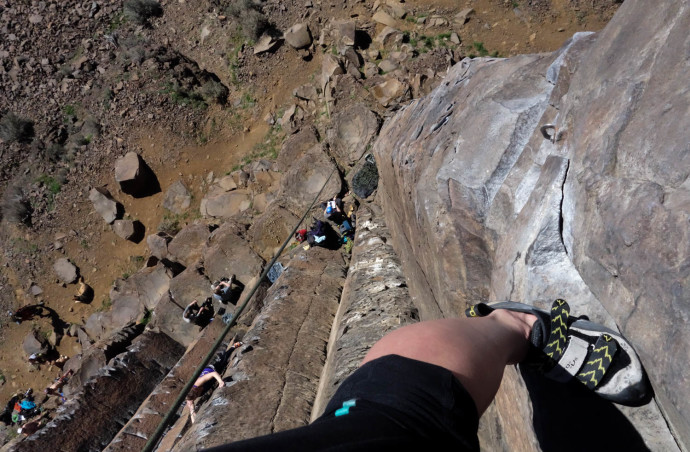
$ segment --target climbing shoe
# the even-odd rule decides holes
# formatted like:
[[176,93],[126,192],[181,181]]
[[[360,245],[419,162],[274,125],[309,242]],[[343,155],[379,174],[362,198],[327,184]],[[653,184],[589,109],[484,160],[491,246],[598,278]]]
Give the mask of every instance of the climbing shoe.
[[529,305],[513,302],[503,302],[490,304],[481,303],[466,309],[466,317],[485,317],[498,308],[535,315],[537,319],[530,333],[530,350],[521,364],[538,371],[554,381],[564,382],[574,378],[603,398],[619,404],[630,406],[639,406],[648,402],[651,396],[650,386],[641,363],[630,343],[619,333],[603,326],[589,321],[586,317],[574,317],[570,315],[570,308],[566,301],[559,299],[552,304],[550,313]]

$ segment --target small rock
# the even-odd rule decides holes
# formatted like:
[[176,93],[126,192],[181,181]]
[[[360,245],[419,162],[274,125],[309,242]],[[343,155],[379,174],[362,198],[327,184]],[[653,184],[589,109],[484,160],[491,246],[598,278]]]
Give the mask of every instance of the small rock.
[[279,41],[268,35],[263,35],[255,45],[254,47],[253,54],[255,55],[272,50],[278,45]]
[[113,224],[113,230],[115,234],[124,239],[127,240],[131,239],[135,233],[135,226],[134,221],[130,220],[116,220]]
[[29,17],[29,22],[32,24],[37,24],[41,22],[42,22],[43,18],[41,15],[32,15],[30,16]]
[[372,18],[374,21],[390,27],[394,27],[397,25],[397,21],[390,15],[383,11],[377,11]]
[[396,63],[390,59],[385,59],[379,63],[379,69],[385,73],[394,71],[395,70],[399,67],[397,63]]
[[475,13],[474,9],[470,8],[465,8],[457,14],[454,18],[454,20],[457,24],[462,25],[469,21],[470,17],[474,15]]
[[93,204],[94,209],[102,216],[106,223],[110,224],[121,216],[121,210],[117,202],[112,197],[108,190],[103,187],[97,187],[90,190],[89,195],[89,199]]
[[40,286],[33,284],[32,284],[30,288],[30,293],[35,297],[41,295],[43,292],[42,288]]
[[167,189],[163,203],[164,208],[176,214],[181,214],[188,209],[191,203],[191,196],[187,188],[182,181],[178,180]]
[[308,28],[307,24],[302,23],[298,23],[289,28],[285,33],[284,36],[285,41],[295,49],[300,49],[311,45],[312,39],[309,28]]
[[54,264],[53,268],[55,272],[58,277],[63,283],[70,284],[76,281],[78,276],[78,271],[77,267],[66,258],[62,258],[57,260]]
[[450,37],[450,41],[454,43],[455,44],[460,44],[461,42],[461,41],[457,33],[453,32]]

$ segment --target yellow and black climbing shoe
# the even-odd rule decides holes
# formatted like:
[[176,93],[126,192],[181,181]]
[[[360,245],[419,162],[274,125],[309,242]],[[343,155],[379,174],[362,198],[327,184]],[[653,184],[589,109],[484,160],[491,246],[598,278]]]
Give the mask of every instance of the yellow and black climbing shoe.
[[540,372],[550,379],[562,382],[575,378],[603,398],[626,406],[639,406],[648,402],[653,394],[643,368],[637,355],[628,341],[619,333],[603,326],[589,321],[585,317],[579,318],[571,316],[569,305],[563,300],[559,299],[553,302],[551,313],[529,305],[515,302],[504,302],[489,304],[480,303],[466,310],[467,317],[483,317],[498,309],[504,309],[532,314],[537,318],[530,334],[531,350],[521,364]]

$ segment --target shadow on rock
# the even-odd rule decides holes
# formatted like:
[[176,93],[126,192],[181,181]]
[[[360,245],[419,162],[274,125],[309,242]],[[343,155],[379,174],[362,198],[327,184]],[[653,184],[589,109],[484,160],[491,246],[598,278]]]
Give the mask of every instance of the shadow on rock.
[[533,406],[533,426],[541,448],[544,452],[591,451],[608,452],[612,450],[641,451],[650,451],[635,428],[614,404],[601,398],[580,383],[574,380],[565,384],[556,382],[521,366],[520,371],[527,387]]

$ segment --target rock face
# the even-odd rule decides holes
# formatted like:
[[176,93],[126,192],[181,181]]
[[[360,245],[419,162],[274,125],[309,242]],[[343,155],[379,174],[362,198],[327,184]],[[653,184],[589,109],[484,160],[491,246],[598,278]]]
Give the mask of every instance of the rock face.
[[[302,158],[294,162],[281,181],[281,187],[278,195],[287,208],[295,215],[301,216],[306,208],[310,205],[326,181],[331,176],[321,194],[321,199],[329,199],[338,194],[342,191],[342,182],[334,164],[327,156],[323,145],[319,144],[308,150]],[[266,213],[270,215],[270,210]]]
[[[642,2],[626,2],[600,35],[578,34],[558,52],[550,55],[522,56],[503,61],[468,59],[453,67],[443,84],[425,99],[410,104],[385,125],[374,149],[382,179],[379,190],[396,247],[401,254],[414,298],[429,301],[419,306],[422,318],[456,315],[476,301],[514,299],[545,307],[558,296],[568,300],[577,314],[586,314],[595,321],[619,328],[634,344],[655,387],[657,400],[641,408],[616,410],[613,418],[625,416],[620,425],[634,426],[637,440],[654,450],[678,450],[664,422],[670,422],[684,447],[690,446],[690,409],[689,368],[677,364],[690,361],[690,332],[684,322],[690,315],[686,294],[690,275],[688,241],[688,176],[687,131],[690,117],[672,112],[686,111],[690,101],[685,93],[684,54],[690,10],[666,0],[649,11]],[[495,407],[504,421],[500,435],[506,443],[486,447],[528,449],[538,443],[545,445],[562,432],[547,423],[531,426],[514,402],[519,396],[504,395]],[[536,418],[548,412],[547,401],[525,378]],[[547,123],[556,124],[556,142],[544,139],[538,128]],[[503,386],[526,390],[513,377]],[[590,408],[586,412],[610,417],[611,411]],[[576,441],[575,449],[587,447]],[[660,416],[657,402],[667,418]]]
[[26,355],[29,356],[33,354],[43,354],[47,353],[49,349],[49,345],[44,337],[43,337],[36,331],[31,331],[25,338],[22,344],[22,347]]
[[122,216],[123,209],[121,205],[115,201],[109,191],[103,187],[95,187],[97,188],[92,188],[89,194],[89,199],[93,204],[95,210],[102,216],[106,223],[110,224]]
[[75,282],[78,277],[78,269],[69,259],[65,258],[60,258],[54,263],[53,268],[56,274],[61,281],[66,284],[70,284]]
[[105,368],[87,382],[82,392],[72,397],[63,405],[59,407],[55,418],[42,429],[20,444],[15,450],[28,451],[69,450],[102,450],[156,385],[174,365],[184,352],[184,348],[164,334],[148,331],[138,338],[127,351],[110,360]]
[[333,128],[327,132],[328,141],[334,154],[341,164],[347,165],[351,165],[360,158],[378,132],[380,124],[378,116],[364,105],[357,104],[343,111],[336,114],[333,119]]
[[[378,206],[370,205],[359,211],[358,225],[350,269],[328,343],[328,359],[320,382],[318,395],[312,411],[312,420],[321,415],[326,405],[341,383],[346,378],[357,368],[371,346],[391,330],[418,321],[419,317],[408,292],[401,264],[389,242],[390,234],[383,220],[383,214]],[[376,214],[372,214],[372,209],[376,210]]]
[[185,265],[188,266],[196,262],[201,255],[202,250],[208,240],[210,233],[208,225],[197,223],[186,227],[180,231],[168,245],[168,252],[171,257]]
[[[346,266],[340,252],[317,248],[306,251],[299,248],[288,267],[267,293],[264,307],[243,338],[244,343],[251,346],[232,361],[223,375],[225,379],[232,378],[232,382],[213,392],[208,403],[197,405],[197,422],[190,427],[172,450],[185,451],[215,446],[242,439],[307,424],[325,357],[325,351],[333,316],[336,311],[346,273]],[[243,427],[240,431],[224,427],[238,422],[241,418]],[[280,322],[282,328],[274,328],[275,322]]]

